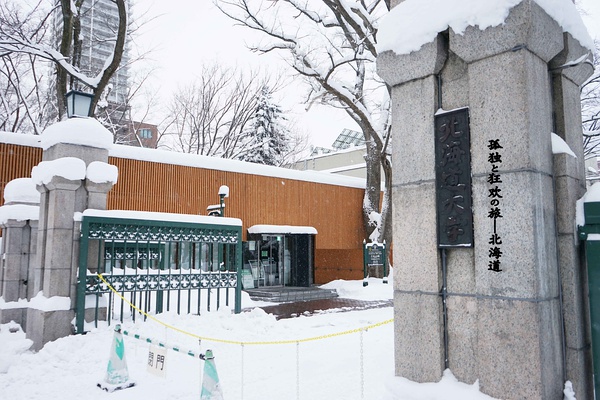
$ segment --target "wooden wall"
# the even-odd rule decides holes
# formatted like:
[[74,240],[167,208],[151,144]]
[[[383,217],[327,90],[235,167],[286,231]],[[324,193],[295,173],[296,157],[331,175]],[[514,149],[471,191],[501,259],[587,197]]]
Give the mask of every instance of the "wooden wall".
[[[226,200],[225,216],[238,218],[243,221],[244,241],[247,228],[257,224],[311,226],[317,229],[315,256],[315,283],[324,283],[334,279],[362,279],[362,242],[365,236],[362,224],[363,189],[271,177],[114,157],[109,157],[109,162],[119,168],[119,180],[108,196],[108,209],[151,211],[206,215],[206,206],[219,203],[218,190],[222,184],[230,187],[230,196]],[[0,195],[3,194],[4,185],[14,178],[30,176],[31,168],[41,161],[42,153],[40,148],[0,143]],[[0,205],[5,200],[1,196]]]

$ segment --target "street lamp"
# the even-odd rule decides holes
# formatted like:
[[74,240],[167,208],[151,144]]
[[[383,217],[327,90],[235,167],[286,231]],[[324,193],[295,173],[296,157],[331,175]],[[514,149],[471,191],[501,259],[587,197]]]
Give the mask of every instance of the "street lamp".
[[220,214],[222,218],[224,215],[224,211],[225,207],[224,198],[229,196],[229,187],[225,185],[222,185],[219,189],[218,193],[220,198]]
[[67,108],[67,115],[69,119],[75,116],[82,117],[87,117],[91,115],[91,108],[92,102],[94,95],[75,90],[70,90],[65,96]]

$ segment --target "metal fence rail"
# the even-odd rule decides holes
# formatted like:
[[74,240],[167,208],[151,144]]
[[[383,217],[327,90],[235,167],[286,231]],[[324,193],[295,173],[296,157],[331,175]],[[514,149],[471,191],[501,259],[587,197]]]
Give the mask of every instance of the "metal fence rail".
[[[174,310],[178,313],[200,313],[204,309],[209,310],[213,307],[229,306],[232,294],[235,312],[241,312],[241,226],[231,225],[218,225],[219,217],[211,218],[212,224],[189,223],[169,221],[156,221],[90,216],[83,216],[81,224],[80,255],[77,285],[77,307],[76,325],[78,334],[84,332],[85,321],[93,322],[96,327],[99,321],[106,320],[110,324],[112,320],[135,319],[138,312],[123,300],[127,293],[129,302],[145,312],[159,313]],[[113,287],[121,296],[115,296],[108,285]],[[102,274],[102,281],[97,274]]]

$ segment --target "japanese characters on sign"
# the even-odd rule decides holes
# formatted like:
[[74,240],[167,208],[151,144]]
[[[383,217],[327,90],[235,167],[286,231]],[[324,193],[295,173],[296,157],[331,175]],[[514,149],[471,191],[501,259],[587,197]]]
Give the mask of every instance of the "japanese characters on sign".
[[438,247],[471,247],[473,243],[473,228],[471,184],[470,137],[468,108],[463,108],[435,116],[436,194],[436,201],[438,229]]
[[166,357],[167,349],[151,345],[149,350],[147,364],[147,371],[155,375],[162,377],[166,377]]
[[501,186],[502,184],[501,174],[499,172],[499,167],[502,162],[502,156],[501,151],[503,148],[500,143],[499,139],[488,140],[488,161],[491,166],[491,170],[487,178],[487,182],[490,186],[488,193],[489,205],[488,218],[493,219],[493,230],[488,240],[489,248],[488,254],[489,260],[487,269],[496,272],[501,272],[502,242],[502,237],[498,234],[497,223],[498,219],[503,217],[501,207],[501,203],[503,198]]

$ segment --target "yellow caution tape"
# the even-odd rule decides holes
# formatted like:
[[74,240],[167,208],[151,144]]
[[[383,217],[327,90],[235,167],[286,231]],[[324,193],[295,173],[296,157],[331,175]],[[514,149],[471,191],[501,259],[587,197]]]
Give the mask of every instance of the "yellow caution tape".
[[394,318],[377,323],[368,326],[345,331],[308,338],[300,339],[276,341],[253,341],[247,342],[205,337],[183,330],[163,322],[142,310],[130,302],[114,289],[111,284],[106,281],[102,275],[98,273],[97,275],[109,288],[114,293],[131,307],[146,317],[168,328],[188,336],[201,340],[221,343],[243,345],[267,345],[290,344],[314,341],[356,333],[385,325],[393,322]]

